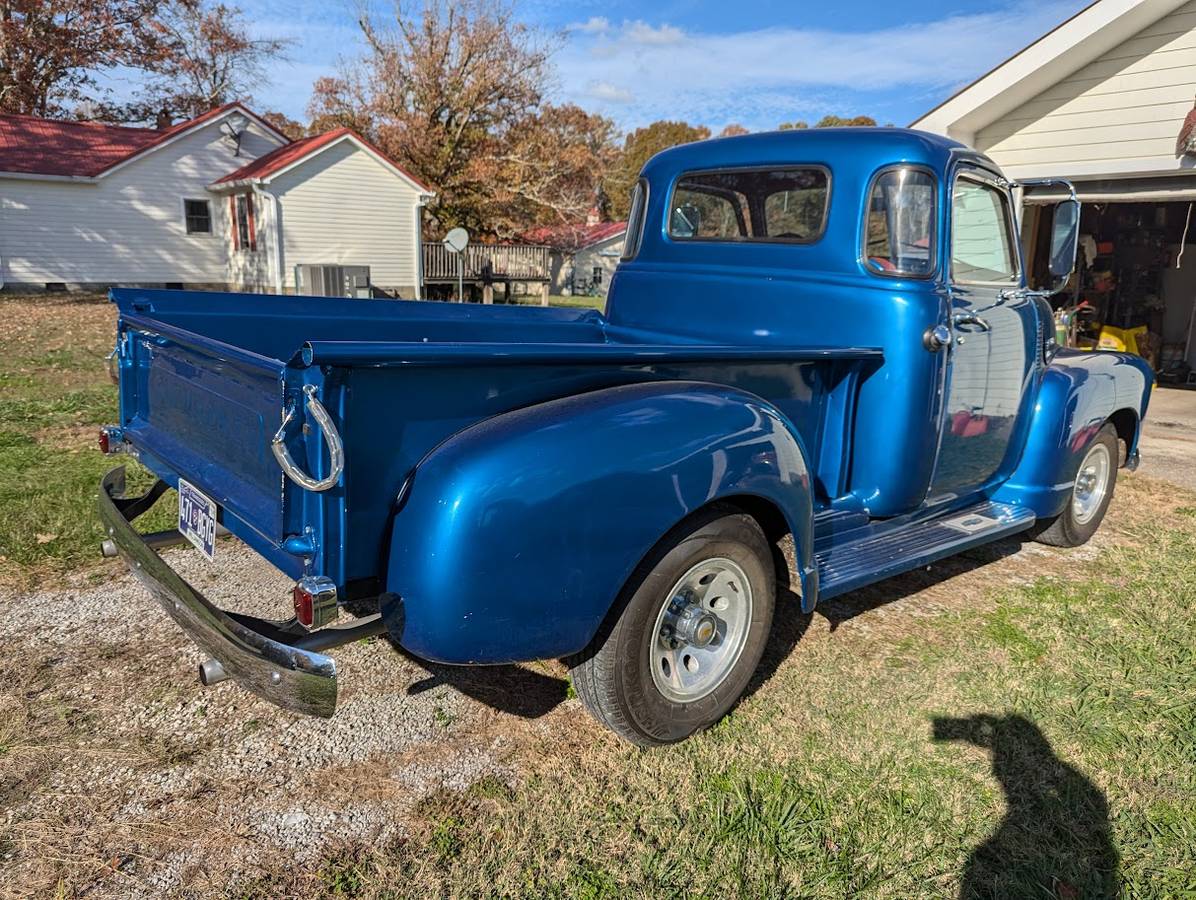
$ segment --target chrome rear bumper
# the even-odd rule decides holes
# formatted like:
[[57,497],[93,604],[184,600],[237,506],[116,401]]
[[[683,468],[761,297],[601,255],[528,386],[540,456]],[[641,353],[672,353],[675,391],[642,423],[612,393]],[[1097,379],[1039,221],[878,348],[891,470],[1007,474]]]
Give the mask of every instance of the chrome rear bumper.
[[221,610],[174,572],[133,527],[130,522],[151,507],[168,486],[159,480],[145,496],[124,499],[125,471],[123,466],[109,471],[100,484],[98,511],[106,533],[130,569],[195,644],[221,664],[225,673],[245,688],[279,706],[302,714],[329,717],[335,712],[337,696],[336,665],[334,659],[297,645],[301,640],[321,634],[289,630],[289,623],[272,622]]

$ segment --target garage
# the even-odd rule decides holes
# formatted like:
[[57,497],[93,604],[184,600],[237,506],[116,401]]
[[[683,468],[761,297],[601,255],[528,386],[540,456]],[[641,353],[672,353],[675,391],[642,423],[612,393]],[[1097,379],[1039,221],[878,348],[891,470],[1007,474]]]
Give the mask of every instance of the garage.
[[1023,228],[1031,280],[1041,281],[1053,202],[1066,196],[1059,186],[1039,183],[1056,177],[1071,180],[1082,203],[1080,259],[1075,276],[1054,300],[1058,341],[1074,347],[1134,351],[1151,361],[1162,384],[1196,389],[1196,111],[1196,2],[1098,0],[913,123],[913,127],[953,137],[990,155],[1015,182],[1023,183]]

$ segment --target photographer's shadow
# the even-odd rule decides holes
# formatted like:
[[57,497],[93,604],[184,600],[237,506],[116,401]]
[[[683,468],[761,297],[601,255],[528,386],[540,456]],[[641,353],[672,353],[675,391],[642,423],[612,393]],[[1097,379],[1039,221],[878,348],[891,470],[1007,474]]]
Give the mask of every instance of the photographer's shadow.
[[991,751],[993,772],[1005,794],[1007,811],[998,829],[972,852],[963,874],[960,896],[965,899],[1039,896],[1069,898],[1101,898],[1118,896],[1118,856],[1112,841],[1107,802],[1103,792],[1077,769],[1058,758],[1040,728],[1021,716],[976,715],[966,718],[938,718],[932,723],[935,741],[965,741]]

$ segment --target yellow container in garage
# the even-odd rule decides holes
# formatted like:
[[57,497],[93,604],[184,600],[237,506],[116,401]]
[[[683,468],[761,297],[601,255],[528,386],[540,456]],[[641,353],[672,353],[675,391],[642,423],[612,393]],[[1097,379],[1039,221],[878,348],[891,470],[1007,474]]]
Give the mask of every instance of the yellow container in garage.
[[1103,325],[1101,331],[1097,349],[1132,353],[1138,355],[1142,355],[1142,348],[1139,342],[1146,337],[1149,328],[1143,325],[1128,329],[1123,329],[1108,325]]

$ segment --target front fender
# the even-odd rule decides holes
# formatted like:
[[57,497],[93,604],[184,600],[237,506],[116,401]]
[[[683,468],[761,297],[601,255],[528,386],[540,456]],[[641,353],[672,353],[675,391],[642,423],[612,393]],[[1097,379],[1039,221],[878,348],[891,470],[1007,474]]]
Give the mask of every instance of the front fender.
[[[1068,500],[1080,461],[1101,427],[1118,411],[1130,410],[1139,424],[1145,415],[1154,378],[1153,371],[1142,357],[1124,353],[1060,350],[1046,369],[1040,382],[1027,442],[1018,466],[1011,477],[994,495],[994,499],[1030,508],[1041,518],[1059,515]],[[1126,451],[1134,453],[1140,428],[1135,427],[1133,443]]]
[[771,501],[785,516],[794,538],[805,606],[816,600],[817,578],[812,562],[812,507],[809,468],[800,441],[785,418],[762,398],[729,387],[695,382],[658,382],[610,388],[540,404],[492,418],[461,431],[439,446],[418,466],[394,520],[386,583],[402,601],[382,605],[390,633],[403,647],[424,658],[449,663],[498,663],[564,656],[583,649],[593,637],[634,568],[669,529],[695,510],[717,499],[750,496]]

